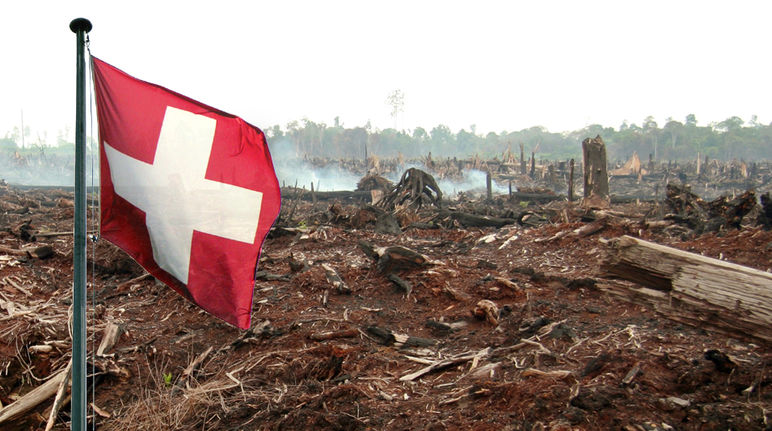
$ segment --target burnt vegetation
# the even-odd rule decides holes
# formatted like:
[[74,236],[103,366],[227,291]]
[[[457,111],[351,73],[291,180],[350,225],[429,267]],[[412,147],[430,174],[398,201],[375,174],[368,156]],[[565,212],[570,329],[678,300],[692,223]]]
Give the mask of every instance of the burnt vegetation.
[[[264,247],[257,274],[251,330],[240,331],[209,316],[149,276],[124,253],[102,240],[89,245],[89,358],[95,392],[89,419],[100,429],[279,429],[364,430],[368,429],[493,430],[596,429],[651,430],[752,430],[769,428],[772,409],[770,335],[772,292],[771,163],[698,157],[676,161],[640,160],[636,154],[608,164],[608,202],[585,198],[582,158],[553,160],[507,150],[493,158],[423,156],[412,163],[402,156],[360,159],[306,157],[307,167],[334,167],[360,177],[356,190],[325,192],[304,184],[284,185],[282,212]],[[68,324],[72,277],[72,193],[65,189],[20,187],[0,185],[0,392],[0,428],[14,430],[70,427],[66,370],[71,357]],[[478,189],[443,190],[440,183],[474,170],[485,173]]]

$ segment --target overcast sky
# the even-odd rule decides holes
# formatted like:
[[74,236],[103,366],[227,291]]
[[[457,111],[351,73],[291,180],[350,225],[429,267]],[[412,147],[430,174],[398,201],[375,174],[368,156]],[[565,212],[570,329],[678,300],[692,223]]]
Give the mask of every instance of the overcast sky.
[[395,126],[385,98],[397,88],[404,93],[404,112],[396,119],[399,130],[447,124],[454,132],[475,125],[478,134],[518,130],[538,124],[556,132],[578,129],[593,122],[617,128],[624,120],[638,124],[650,114],[663,126],[667,116],[682,121],[687,114],[695,113],[700,125],[737,115],[747,121],[755,114],[765,125],[772,120],[772,61],[770,57],[772,2],[766,1],[473,1],[226,1],[151,1],[111,2],[103,1],[5,1],[2,7],[0,83],[0,137],[21,123],[21,114],[34,135],[48,133],[48,143],[55,143],[57,131],[74,127],[75,83],[75,35],[67,28],[72,18],[83,16],[92,21],[91,53],[140,79],[159,84],[240,117],[262,128],[305,118],[331,125],[337,115],[345,127],[361,126],[368,122],[381,129]]

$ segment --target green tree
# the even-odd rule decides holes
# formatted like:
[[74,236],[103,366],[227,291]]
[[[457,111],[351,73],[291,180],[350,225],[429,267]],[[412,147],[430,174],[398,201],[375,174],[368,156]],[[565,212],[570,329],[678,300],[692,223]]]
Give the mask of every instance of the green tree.
[[4,137],[0,139],[0,151],[5,152],[3,153],[10,152],[15,152],[18,148],[15,140],[12,134],[6,133]]
[[684,125],[681,123],[672,119],[672,117],[667,119],[667,122],[663,128],[663,133],[670,144],[664,152],[665,158],[669,159],[678,157],[677,146],[680,144],[683,134]]
[[429,150],[435,154],[447,154],[458,153],[454,147],[454,137],[448,126],[440,124],[432,129],[430,133],[430,148]]
[[653,149],[653,156],[655,160],[659,160],[658,149],[659,133],[658,124],[654,120],[652,116],[647,116],[644,120],[642,127],[644,133],[647,137],[647,141],[651,142],[651,146]]

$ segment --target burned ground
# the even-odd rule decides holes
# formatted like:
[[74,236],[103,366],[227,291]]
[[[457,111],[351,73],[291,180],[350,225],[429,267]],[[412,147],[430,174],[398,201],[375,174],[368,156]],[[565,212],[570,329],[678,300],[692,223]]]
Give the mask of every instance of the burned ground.
[[[751,337],[731,338],[697,327],[677,323],[644,306],[621,302],[605,290],[607,283],[631,284],[604,278],[599,268],[607,249],[601,240],[628,235],[766,271],[772,270],[772,233],[758,222],[761,211],[750,212],[740,224],[698,233],[687,225],[656,216],[661,210],[652,203],[615,205],[610,212],[588,212],[565,200],[539,205],[499,199],[495,202],[448,202],[442,211],[431,207],[396,215],[402,233],[376,233],[377,215],[365,217],[366,205],[296,202],[284,207],[304,216],[301,224],[280,223],[265,243],[255,289],[252,330],[242,332],[209,316],[151,278],[119,250],[102,240],[89,245],[89,352],[96,351],[110,328],[120,328],[116,344],[93,358],[95,398],[90,414],[98,429],[177,429],[464,430],[618,429],[759,430],[772,426],[772,353],[767,345]],[[65,191],[4,189],[0,262],[0,403],[8,407],[66,366],[71,356],[67,313],[71,302],[72,196]],[[18,418],[2,424],[3,429],[44,429],[53,401],[53,395]],[[467,227],[456,212],[511,220],[499,227]],[[68,429],[68,405],[58,412],[55,429]],[[31,253],[42,245],[52,246],[53,255],[41,259]],[[384,254],[366,253],[362,240]],[[398,247],[416,253],[406,257]]]

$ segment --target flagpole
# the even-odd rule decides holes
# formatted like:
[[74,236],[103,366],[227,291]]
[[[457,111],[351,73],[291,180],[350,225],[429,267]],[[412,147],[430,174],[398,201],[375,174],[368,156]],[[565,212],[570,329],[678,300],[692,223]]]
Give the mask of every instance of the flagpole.
[[75,161],[75,200],[73,266],[73,286],[72,357],[71,430],[86,431],[86,317],[86,177],[85,173],[86,157],[85,148],[86,126],[85,120],[86,114],[86,87],[85,36],[92,28],[91,22],[83,17],[72,20],[69,26],[76,35],[77,48],[76,71],[76,118],[75,141],[76,146]]

